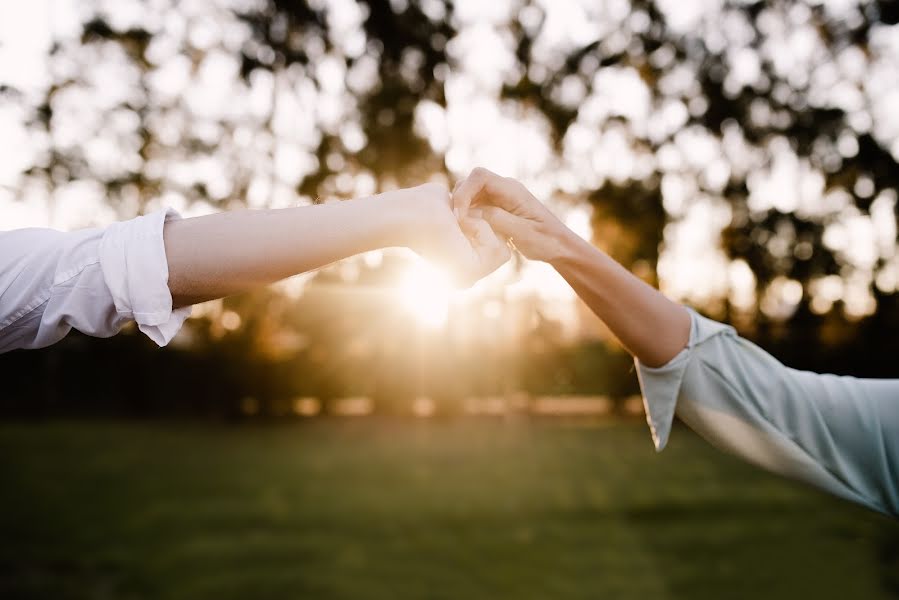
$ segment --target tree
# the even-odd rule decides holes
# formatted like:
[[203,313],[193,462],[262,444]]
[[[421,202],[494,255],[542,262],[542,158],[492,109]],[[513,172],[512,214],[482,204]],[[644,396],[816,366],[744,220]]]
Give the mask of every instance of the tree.
[[[885,0],[840,3],[722,0],[710,3],[633,0],[629,3],[518,1],[480,4],[434,0],[262,0],[254,3],[145,4],[132,14],[112,4],[92,4],[54,30],[43,78],[0,77],[0,100],[21,123],[20,170],[3,183],[6,194],[41,205],[66,227],[130,216],[165,203],[191,214],[239,206],[278,206],[348,197],[436,178],[450,182],[479,161],[521,178],[562,211],[590,205],[595,242],[629,267],[675,296],[732,322],[782,357],[809,367],[882,375],[890,373],[892,312],[899,278],[896,238],[899,130],[893,105],[899,91],[896,3]],[[234,360],[301,361],[310,350],[294,349],[288,359],[256,351],[273,328],[306,337],[316,324],[294,320],[295,299],[268,292],[227,304],[241,319],[237,332],[215,336],[216,326],[192,325],[197,353],[232,344]],[[322,319],[335,319],[346,303],[328,301],[312,311]]]

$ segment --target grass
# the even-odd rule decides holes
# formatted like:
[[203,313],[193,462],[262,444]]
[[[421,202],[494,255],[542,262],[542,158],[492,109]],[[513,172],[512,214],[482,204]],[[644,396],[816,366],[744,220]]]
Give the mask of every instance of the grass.
[[245,426],[177,423],[60,422],[0,425],[0,598],[330,599],[625,598],[886,598],[899,596],[899,523],[766,474],[715,451],[685,429],[675,430],[668,450],[656,456],[644,427],[637,423],[567,425],[521,421],[411,422],[364,419],[267,426]]

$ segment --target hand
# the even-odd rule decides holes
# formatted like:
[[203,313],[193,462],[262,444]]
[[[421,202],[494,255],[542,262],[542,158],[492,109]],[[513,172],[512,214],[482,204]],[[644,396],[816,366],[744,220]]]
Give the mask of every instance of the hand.
[[454,210],[461,220],[472,217],[485,219],[495,232],[509,240],[526,257],[553,263],[563,255],[565,238],[572,232],[517,180],[500,176],[484,168],[475,168],[468,177],[457,184],[452,199]]
[[398,191],[400,201],[404,203],[404,211],[412,218],[407,222],[406,245],[422,256],[447,268],[454,282],[458,285],[468,287],[509,260],[511,256],[510,250],[505,241],[496,235],[484,219],[471,216],[458,220],[454,214],[449,190],[441,184],[429,183]]

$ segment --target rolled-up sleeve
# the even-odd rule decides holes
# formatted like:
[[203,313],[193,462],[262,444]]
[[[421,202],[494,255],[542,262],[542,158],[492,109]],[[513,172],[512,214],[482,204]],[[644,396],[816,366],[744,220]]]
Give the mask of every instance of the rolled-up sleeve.
[[168,344],[190,313],[189,307],[173,310],[171,293],[168,288],[168,270],[162,231],[166,221],[179,218],[173,210],[161,210],[151,214],[103,228],[68,232],[37,228],[0,232],[0,352],[21,348],[38,348],[50,345],[61,339],[73,328],[91,336],[106,337],[114,335],[129,321],[135,321],[139,329],[160,346]]
[[688,346],[662,367],[652,368],[636,363],[648,421],[656,448],[661,451],[667,442],[674,415],[714,445],[773,472],[805,482],[887,514],[899,515],[899,379],[863,379],[807,372],[788,368],[756,345],[738,336],[732,327],[710,320],[690,309],[692,323]]

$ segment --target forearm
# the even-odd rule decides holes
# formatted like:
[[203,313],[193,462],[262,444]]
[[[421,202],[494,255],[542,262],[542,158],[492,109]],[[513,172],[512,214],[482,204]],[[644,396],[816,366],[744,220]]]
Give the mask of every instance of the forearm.
[[401,192],[392,192],[373,197],[311,206],[272,210],[242,210],[170,222],[165,225],[164,236],[169,273],[169,287],[176,307],[238,293],[300,273],[316,269],[348,256],[374,249],[402,244],[403,212],[397,205]]
[[515,246],[527,257],[552,264],[587,304],[606,324],[625,346],[641,363],[651,366],[660,366],[676,355],[688,343],[691,318],[685,308],[670,301],[661,294],[575,234],[533,196],[520,182],[499,176],[484,169],[476,169],[455,189],[453,201],[457,211],[469,211],[486,219],[495,231],[512,240]]
[[630,353],[642,363],[651,367],[663,365],[676,355],[688,343],[691,319],[687,310],[638,278],[608,256],[569,230],[564,229],[557,235],[561,253],[550,261],[593,312],[604,322]]

